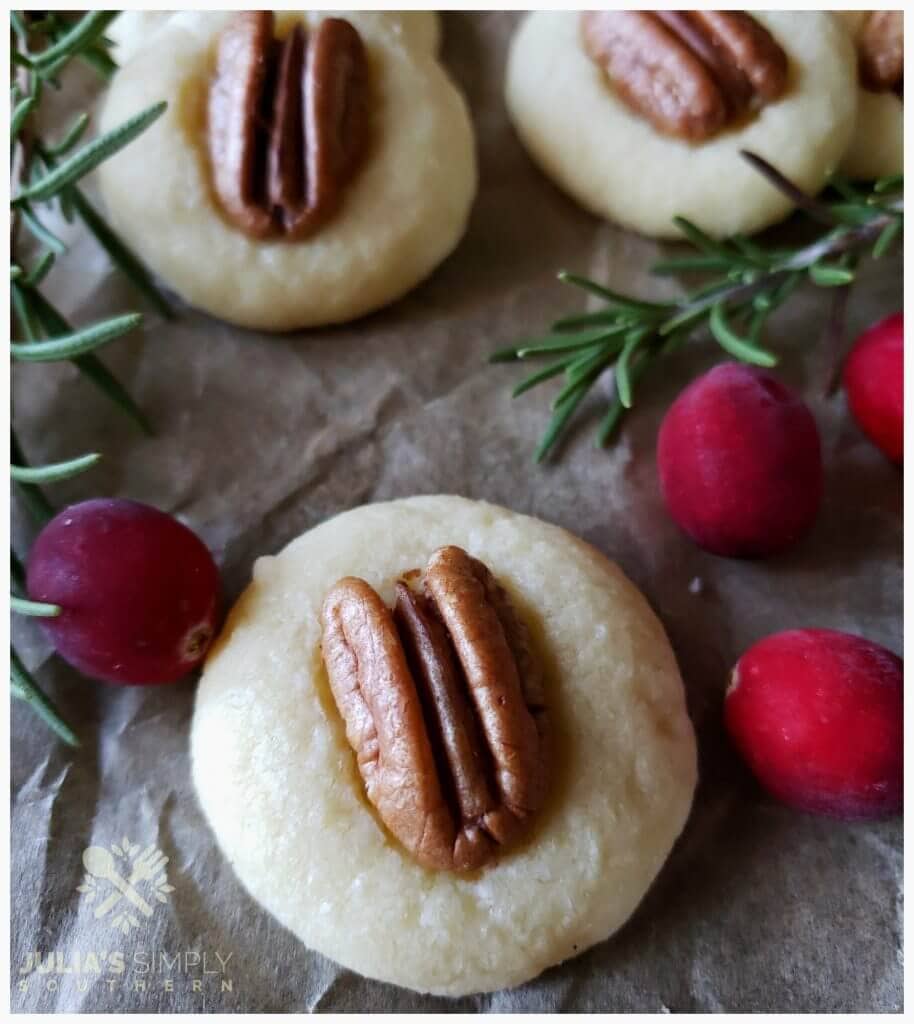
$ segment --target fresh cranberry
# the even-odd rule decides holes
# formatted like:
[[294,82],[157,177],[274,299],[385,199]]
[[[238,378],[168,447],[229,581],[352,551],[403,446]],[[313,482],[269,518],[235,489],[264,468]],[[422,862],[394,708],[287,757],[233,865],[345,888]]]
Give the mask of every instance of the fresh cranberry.
[[801,399],[769,373],[737,363],[720,364],[690,384],[668,409],[659,432],[657,458],[661,489],[673,520],[702,547],[716,554],[734,557],[761,557],[784,550],[798,541],[813,526],[820,503],[823,483],[819,436],[812,414]]
[[196,535],[176,519],[151,507],[124,499],[95,499],[72,506],[59,513],[44,527],[29,553],[26,589],[33,600],[59,605],[59,616],[40,620],[59,655],[82,672],[96,679],[125,684],[151,684],[177,681],[203,660],[218,625],[220,577],[210,552]]
[[861,334],[855,343],[846,361],[843,376],[849,407],[860,428],[883,452],[890,460],[899,465],[903,464],[903,369],[903,313],[899,312],[882,320]]
[[773,634],[751,647],[735,664],[725,702],[725,722],[733,741],[762,785],[778,800],[805,811],[847,819],[874,819],[900,813],[903,802],[903,662],[888,650],[855,635],[824,629],[801,629]]

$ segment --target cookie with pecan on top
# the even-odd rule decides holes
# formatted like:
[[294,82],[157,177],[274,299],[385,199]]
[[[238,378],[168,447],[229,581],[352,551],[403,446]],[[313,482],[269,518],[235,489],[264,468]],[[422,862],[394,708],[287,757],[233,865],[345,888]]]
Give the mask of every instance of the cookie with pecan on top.
[[629,918],[659,871],[688,816],[696,782],[696,747],[678,668],[663,628],[636,587],[597,550],[557,526],[479,501],[452,496],[425,496],[357,507],[310,530],[277,555],[256,562],[253,581],[237,603],[206,665],[196,700],[191,735],[192,774],[200,801],[220,847],[250,894],[309,947],[364,975],[421,991],[454,996],[515,986],[613,934]]
[[850,140],[856,116],[855,56],[842,29],[828,14],[811,12],[680,12],[594,11],[590,12],[534,12],[523,21],[512,42],[506,74],[506,100],[513,124],[533,159],[558,186],[595,214],[651,237],[680,238],[672,218],[684,216],[715,237],[754,232],[784,218],[792,204],[740,158],[740,149],[756,151],[806,191],[817,192],[836,168]]
[[453,250],[463,234],[476,189],[474,138],[465,103],[436,57],[436,22],[373,12],[181,12],[151,26],[149,41],[131,54],[114,79],[102,105],[101,128],[106,130],[157,100],[168,100],[168,111],[145,133],[99,171],[101,191],[115,227],[161,278],[191,304],[238,325],[276,331],[349,321],[390,303],[418,284]]
[[841,173],[852,179],[871,180],[904,172],[903,49],[903,10],[890,11],[833,11],[850,35],[858,55],[857,73],[859,78],[858,114],[853,138],[840,166]]

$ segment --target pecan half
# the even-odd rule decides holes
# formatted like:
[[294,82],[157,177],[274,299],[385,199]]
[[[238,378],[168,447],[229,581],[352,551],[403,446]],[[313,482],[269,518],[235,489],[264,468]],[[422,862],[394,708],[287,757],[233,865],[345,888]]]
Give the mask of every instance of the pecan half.
[[487,567],[456,546],[437,549],[426,568],[423,594],[400,581],[393,614],[367,582],[350,576],[337,582],[326,597],[322,611],[322,650],[330,684],[370,800],[388,829],[421,864],[430,868],[463,871],[480,867],[521,834],[544,800],[548,775],[548,726],[540,666],[532,652],[527,629]]
[[786,89],[788,64],[786,54],[763,25],[744,12],[704,11],[598,11],[581,13],[581,39],[586,53],[605,71],[615,91],[628,106],[649,121],[660,132],[694,141],[704,141],[746,114],[778,99]]
[[903,11],[868,11],[857,41],[861,83],[868,89],[879,92],[888,91],[901,91],[903,83]]
[[270,11],[249,11],[236,14],[219,37],[208,101],[207,142],[214,192],[226,216],[237,228],[256,238],[279,236],[294,240],[309,236],[335,214],[340,205],[344,188],[360,168],[369,143],[368,64],[361,38],[349,21],[325,18],[308,37],[300,24],[282,41],[274,38],[274,14]]

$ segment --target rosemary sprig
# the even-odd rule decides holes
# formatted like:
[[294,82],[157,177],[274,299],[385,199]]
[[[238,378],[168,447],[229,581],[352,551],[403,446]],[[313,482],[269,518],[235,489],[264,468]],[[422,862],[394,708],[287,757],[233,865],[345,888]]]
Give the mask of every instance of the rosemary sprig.
[[[162,315],[171,317],[171,309],[147,270],[84,195],[79,186],[84,177],[133,140],[165,111],[165,103],[155,104],[104,135],[83,143],[90,118],[80,112],[56,140],[42,138],[35,123],[46,86],[59,87],[61,73],[74,58],[88,63],[105,80],[118,67],[109,55],[105,31],[118,12],[91,12],[78,18],[61,12],[34,13],[10,12],[13,77],[11,88],[10,138],[14,181],[11,191],[11,305],[19,333],[9,345],[13,359],[34,362],[69,360],[147,434],[152,431],[145,417],[124,387],[98,358],[94,350],[133,330],[143,318],[134,312],[75,328],[42,294],[41,285],[57,260],[66,253],[66,244],[45,224],[43,208],[54,203],[67,222],[78,216],[106,252],[111,260]],[[28,511],[40,526],[55,513],[41,487],[89,470],[101,456],[96,452],[44,466],[29,466],[17,437],[11,433],[11,476]],[[25,668],[17,653],[11,649],[11,695],[28,702],[66,744],[78,745],[74,734]],[[57,606],[25,599],[25,570],[11,549],[11,580],[20,593],[11,595],[11,612],[24,616],[53,617],[62,611]],[[40,248],[33,260],[18,252],[20,232],[28,232]]]
[[882,258],[899,239],[903,228],[903,177],[885,178],[864,190],[837,179],[831,183],[835,198],[810,197],[759,156],[744,151],[743,156],[808,217],[827,228],[817,238],[797,248],[767,247],[740,235],[717,241],[683,217],[674,221],[695,252],[658,263],[651,270],[660,276],[700,273],[709,277],[703,285],[670,302],[654,302],[617,293],[592,280],[563,271],[558,278],[604,301],[605,310],[560,318],[546,335],[518,342],[491,355],[490,362],[510,362],[554,356],[560,357],[523,380],[512,390],[515,397],[563,373],[566,382],[553,403],[551,418],[534,457],[539,463],[554,447],[586,395],[608,369],[614,373],[614,391],[597,433],[597,445],[606,446],[633,403],[635,390],[658,360],[701,330],[707,330],[723,350],[735,360],[763,367],[775,367],[779,357],[763,343],[767,319],[804,280],[836,292],[826,336],[835,351],[839,347],[849,290],[861,257]]
[[[85,376],[147,435],[153,434],[151,425],[145,415],[126,390],[94,353],[87,353],[71,359],[77,369]],[[55,338],[74,333],[74,328],[36,288],[22,295],[19,300],[26,316],[26,334],[33,340],[39,337]],[[13,305],[17,306],[17,288],[14,284],[12,291]]]

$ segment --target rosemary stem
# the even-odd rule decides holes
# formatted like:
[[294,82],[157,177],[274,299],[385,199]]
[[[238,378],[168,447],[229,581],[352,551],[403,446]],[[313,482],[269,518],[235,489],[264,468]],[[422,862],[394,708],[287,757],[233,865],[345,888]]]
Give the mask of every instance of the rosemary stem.
[[825,258],[837,256],[863,248],[875,243],[884,229],[894,219],[889,216],[881,216],[860,227],[848,229],[838,234],[831,234],[798,251],[781,265],[779,270],[804,270]]
[[[10,339],[10,355],[23,360],[67,358],[146,432],[151,433],[148,423],[125,389],[91,350],[136,324],[136,316],[113,317],[99,323],[72,328],[41,292],[45,277],[67,246],[45,226],[46,204],[55,203],[68,223],[77,213],[111,258],[165,316],[171,312],[145,268],[78,189],[83,177],[145,130],[166,108],[159,103],[86,144],[81,141],[89,122],[89,113],[80,113],[56,143],[43,137],[42,99],[50,86],[58,89],[65,69],[73,58],[88,62],[102,78],[108,78],[117,66],[107,51],[111,44],[103,32],[119,12],[99,11],[76,15],[60,12],[10,12],[11,31],[11,173],[10,230],[11,300],[15,332]],[[55,513],[41,486],[86,470],[98,460],[97,452],[34,468],[28,465],[15,432],[11,429],[11,473],[25,507],[40,526]],[[10,687],[12,696],[27,702],[64,742],[78,747],[78,739],[22,663],[15,650],[11,649]],[[26,599],[26,571],[11,547],[12,610],[20,615],[54,616],[58,607]],[[26,229],[43,249],[20,259],[19,244]]]
[[14,648],[10,650],[10,687],[13,696],[28,703],[63,742],[72,747],[79,747],[79,741],[72,729],[64,720],[51,700],[45,695],[25,668]]
[[597,443],[604,444],[633,402],[634,385],[647,369],[705,327],[728,356],[753,366],[774,367],[778,355],[764,346],[763,336],[768,317],[786,301],[802,280],[834,292],[826,337],[832,354],[831,383],[836,377],[849,292],[860,257],[882,258],[897,242],[903,230],[903,178],[899,175],[880,180],[868,188],[835,180],[833,197],[810,197],[759,156],[744,154],[749,162],[806,215],[827,227],[818,237],[796,248],[769,247],[738,235],[720,241],[683,217],[674,220],[694,252],[656,264],[652,272],[663,275],[704,273],[707,283],[671,302],[654,302],[623,294],[587,278],[563,271],[560,279],[604,301],[604,309],[563,317],[552,323],[552,333],[497,352],[498,361],[522,361],[561,352],[562,358],[527,378],[514,389],[515,397],[563,373],[566,379],[552,403],[552,415],[536,454],[537,462],[553,447],[596,380],[612,367],[616,385],[598,432]]

